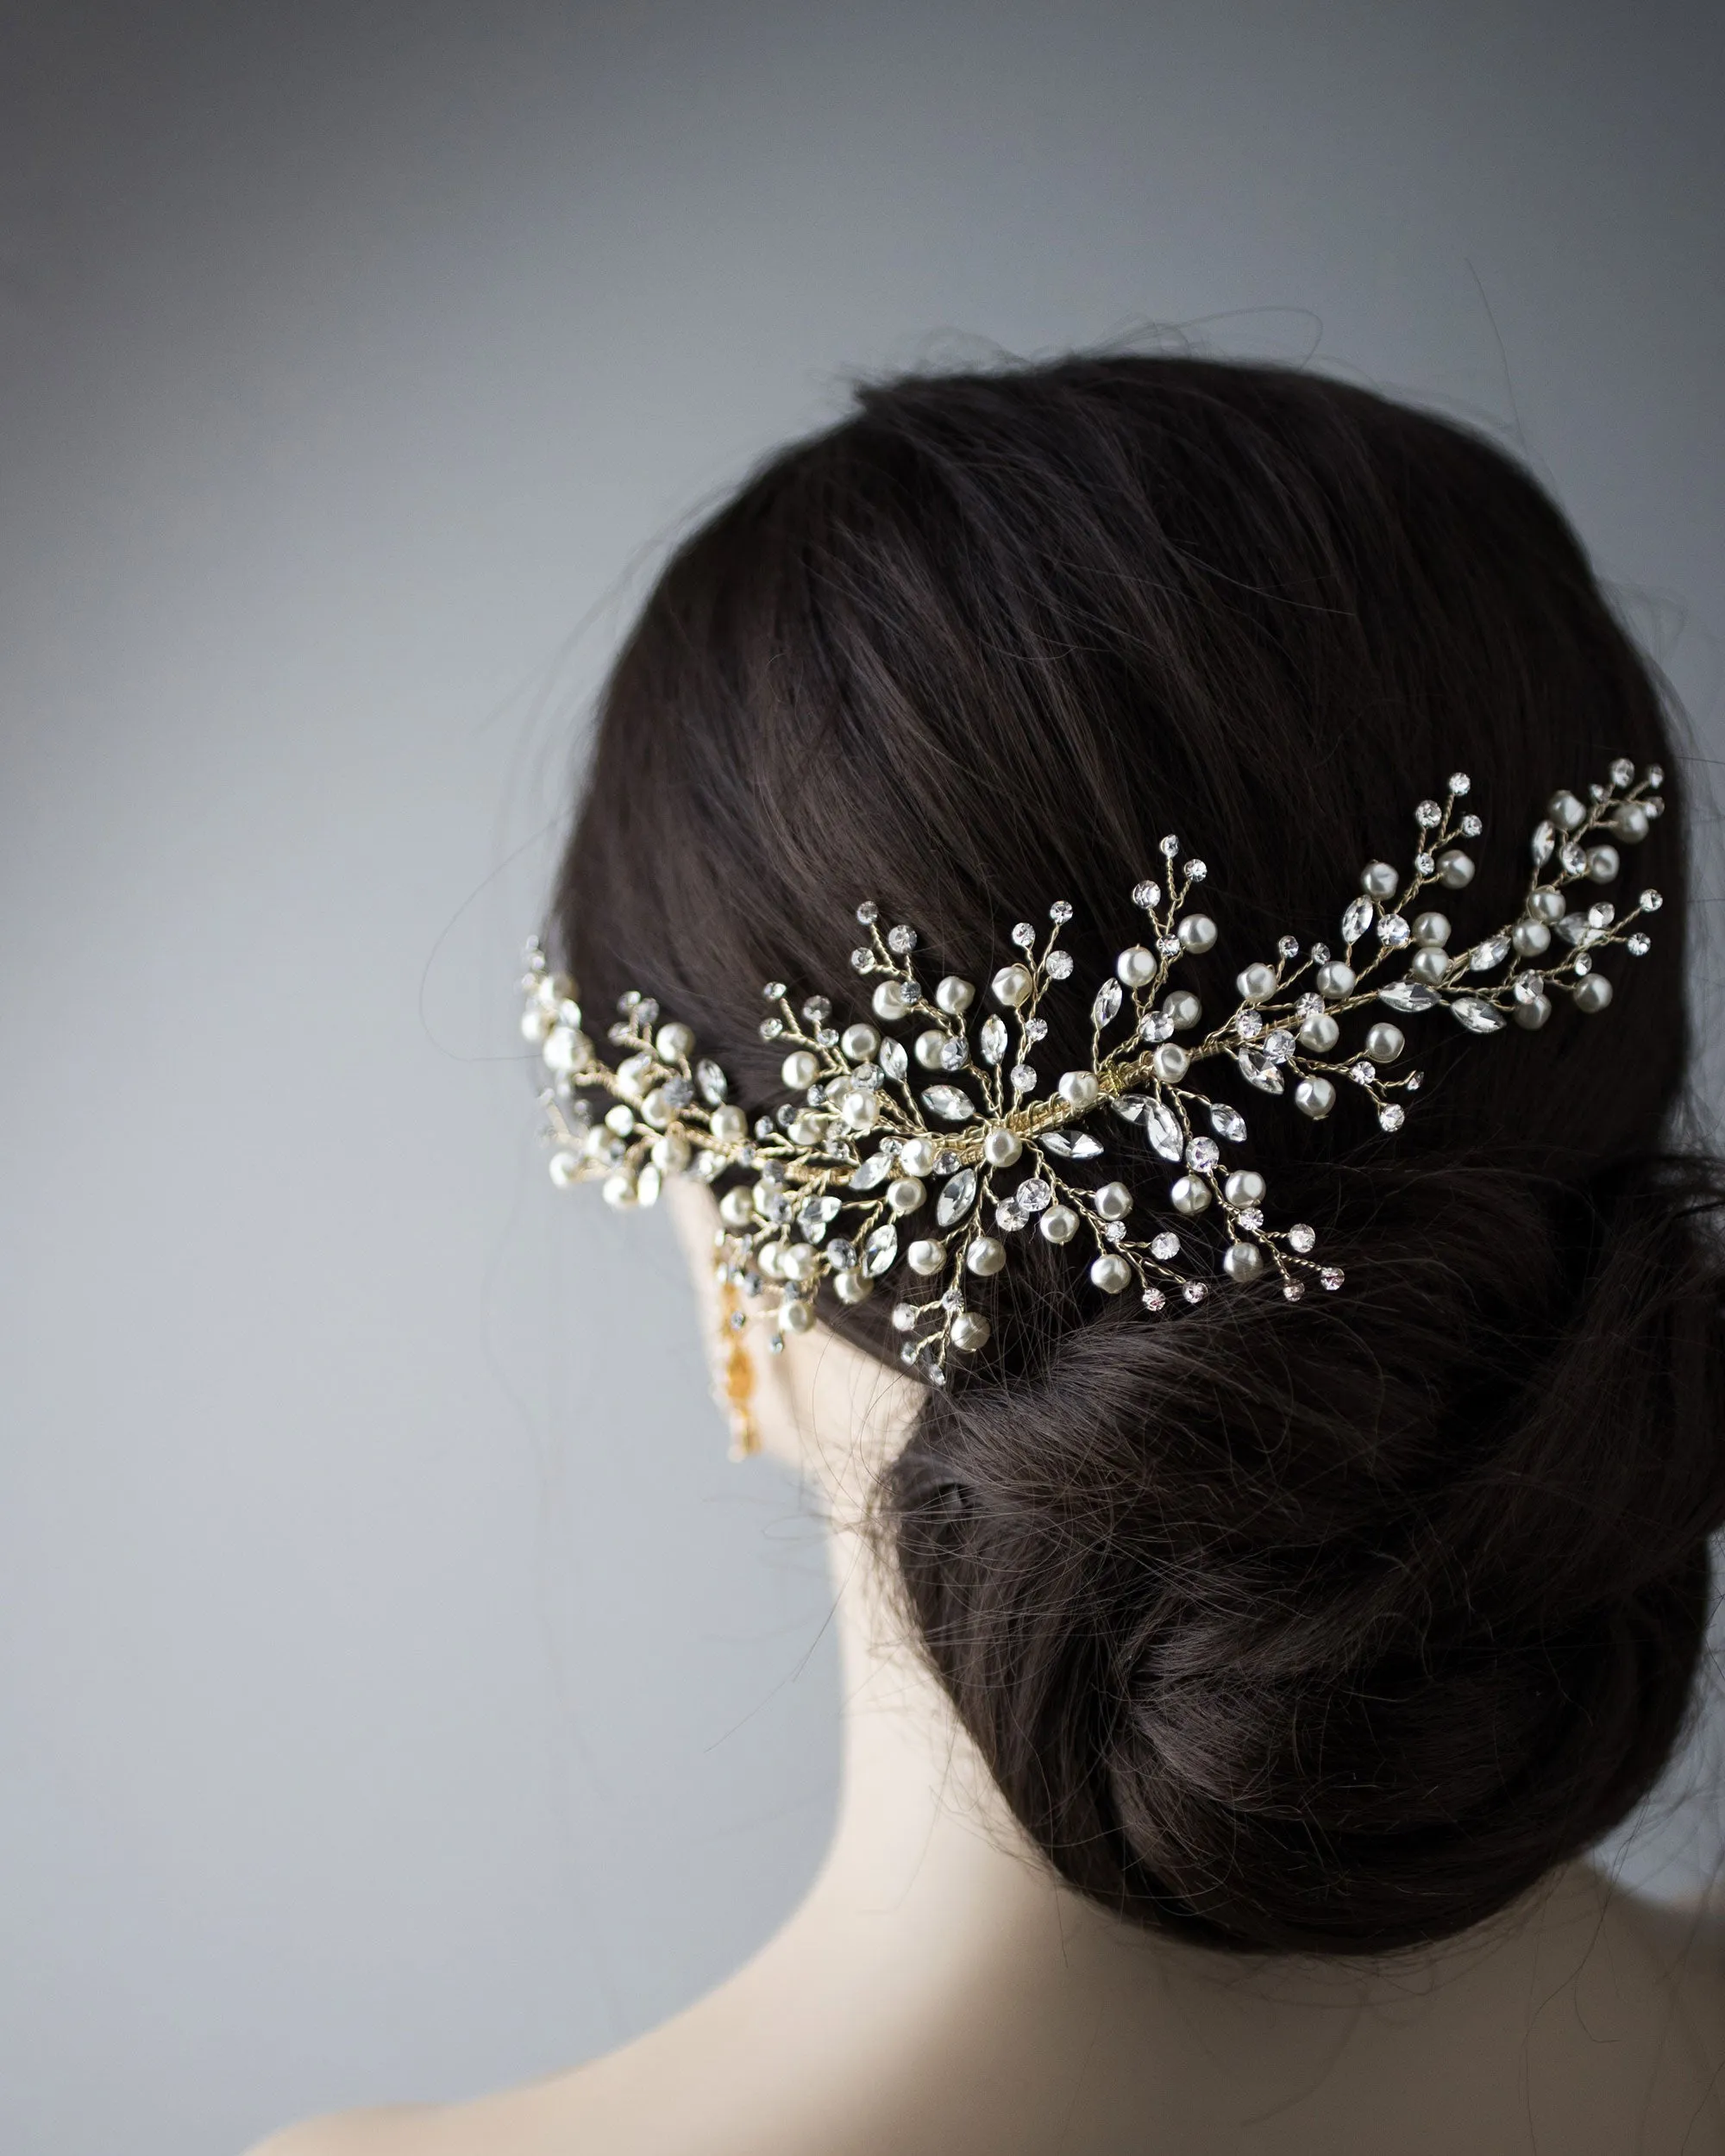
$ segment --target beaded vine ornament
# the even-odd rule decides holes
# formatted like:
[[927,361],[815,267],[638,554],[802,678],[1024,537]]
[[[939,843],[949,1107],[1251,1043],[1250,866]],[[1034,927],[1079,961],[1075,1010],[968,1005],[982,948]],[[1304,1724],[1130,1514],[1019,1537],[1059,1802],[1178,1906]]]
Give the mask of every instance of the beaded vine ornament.
[[[553,1081],[541,1094],[555,1185],[599,1179],[613,1206],[654,1203],[666,1174],[749,1175],[720,1197],[717,1266],[728,1327],[741,1334],[751,1307],[768,1321],[769,1349],[812,1326],[819,1287],[855,1305],[894,1272],[909,1276],[891,1313],[906,1363],[934,1386],[989,1339],[985,1282],[1008,1263],[1012,1238],[1027,1232],[1088,1254],[1088,1280],[1107,1297],[1134,1289],[1146,1312],[1202,1302],[1215,1282],[1276,1279],[1286,1298],[1342,1287],[1343,1273],[1312,1256],[1318,1238],[1309,1224],[1269,1225],[1263,1175],[1226,1157],[1249,1138],[1245,1115],[1197,1081],[1202,1064],[1226,1062],[1256,1090],[1321,1120],[1352,1085],[1393,1133],[1422,1079],[1417,1068],[1396,1075],[1408,1047],[1402,1024],[1440,1010],[1471,1035],[1543,1026],[1559,992],[1594,1014],[1613,997],[1596,955],[1617,943],[1640,957],[1660,894],[1647,888],[1624,914],[1591,891],[1619,875],[1619,843],[1639,843],[1661,811],[1661,771],[1618,760],[1607,783],[1554,794],[1531,840],[1533,871],[1519,918],[1452,953],[1452,922],[1421,896],[1464,891],[1476,870],[1463,844],[1482,835],[1465,773],[1415,808],[1412,879],[1383,860],[1368,863],[1340,918],[1339,946],[1281,938],[1275,956],[1239,973],[1235,1007],[1206,1032],[1197,996],[1170,981],[1180,962],[1214,947],[1215,923],[1191,903],[1208,867],[1164,837],[1161,869],[1132,892],[1147,926],[1092,998],[1090,1064],[1046,1084],[1033,1059],[1048,1031],[1042,1005],[1075,971],[1059,937],[1074,909],[1057,901],[1044,934],[1023,921],[1011,931],[1019,956],[994,973],[986,998],[955,975],[926,991],[916,975],[917,932],[861,905],[854,970],[872,981],[872,1019],[838,1026],[825,995],[794,1006],[784,983],[768,982],[762,1037],[785,1048],[781,1075],[790,1099],[752,1121],[731,1100],[728,1077],[650,998],[631,989],[607,1034],[622,1059],[605,1062],[584,1031],[574,981],[552,968],[537,938],[528,945],[523,1034],[540,1047]],[[1133,1189],[1101,1168],[1112,1146],[1138,1143],[1166,1166],[1168,1211],[1137,1229]],[[725,1386],[734,1425],[747,1448],[747,1387],[729,1366]],[[1344,1021],[1371,1012],[1359,1042],[1344,1045]],[[1192,1225],[1214,1210],[1220,1234]]]

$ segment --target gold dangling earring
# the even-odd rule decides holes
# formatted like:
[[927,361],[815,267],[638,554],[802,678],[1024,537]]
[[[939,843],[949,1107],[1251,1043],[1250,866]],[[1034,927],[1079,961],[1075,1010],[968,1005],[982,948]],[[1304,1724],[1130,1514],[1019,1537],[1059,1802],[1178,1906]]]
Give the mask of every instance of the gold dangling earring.
[[750,1457],[760,1451],[760,1439],[751,1405],[755,1387],[755,1369],[743,1337],[747,1320],[735,1282],[727,1281],[721,1287],[721,1363],[724,1405],[728,1412],[731,1431],[730,1457],[735,1461]]

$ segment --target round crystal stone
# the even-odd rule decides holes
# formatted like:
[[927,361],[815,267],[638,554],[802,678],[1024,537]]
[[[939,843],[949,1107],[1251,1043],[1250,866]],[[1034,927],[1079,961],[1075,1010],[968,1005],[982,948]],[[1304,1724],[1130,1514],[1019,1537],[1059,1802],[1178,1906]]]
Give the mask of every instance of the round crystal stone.
[[1645,933],[1636,932],[1627,937],[1626,947],[1632,956],[1640,957],[1645,956],[1651,947],[1651,939]]
[[1302,1255],[1309,1253],[1316,1241],[1315,1231],[1307,1223],[1296,1223],[1289,1229],[1287,1238],[1289,1246],[1296,1252]]
[[1039,1213],[1051,1204],[1054,1194],[1051,1186],[1044,1180],[1032,1176],[1020,1183],[1013,1194],[1013,1201],[1021,1213],[1028,1214]]
[[1164,1231],[1153,1238],[1151,1245],[1152,1256],[1159,1261],[1165,1262],[1173,1259],[1178,1253],[1181,1245],[1178,1235],[1171,1231]]
[[916,931],[907,924],[899,924],[890,928],[887,939],[890,950],[900,955],[906,955],[916,948],[918,941]]
[[773,981],[764,984],[762,993],[764,999],[770,1001],[776,1001],[785,997],[787,992],[786,984],[781,981]]
[[1340,1268],[1327,1268],[1322,1269],[1320,1275],[1322,1284],[1327,1290],[1333,1292],[1340,1288],[1344,1282],[1345,1274]]
[[1195,1281],[1185,1282],[1182,1293],[1185,1300],[1191,1304],[1199,1304],[1207,1298],[1208,1289],[1204,1283]]
[[1061,950],[1055,950],[1049,955],[1044,968],[1051,979],[1064,980],[1071,975],[1074,962],[1070,953]]
[[1447,783],[1448,789],[1453,795],[1465,796],[1471,789],[1471,779],[1465,772],[1458,771],[1450,774]]
[[1202,859],[1194,859],[1188,862],[1186,868],[1187,876],[1192,881],[1203,881],[1208,875],[1208,863]]
[[1151,1287],[1144,1290],[1141,1298],[1143,1307],[1151,1312],[1158,1312],[1165,1307],[1165,1295],[1160,1288]]
[[1427,799],[1418,804],[1414,812],[1417,823],[1424,828],[1434,828],[1442,822],[1442,811],[1439,804],[1433,800]]
[[1177,837],[1172,834],[1163,836],[1159,843],[1159,849],[1164,857],[1170,862],[1177,856],[1180,849]]
[[1378,1119],[1381,1128],[1389,1132],[1394,1132],[1402,1127],[1405,1120],[1405,1110],[1397,1103],[1388,1103],[1380,1109]]
[[1153,908],[1161,902],[1161,888],[1154,881],[1141,881],[1133,889],[1132,897],[1134,903],[1141,908],[1147,910]]
[[1460,826],[1463,835],[1470,838],[1477,838],[1483,834],[1484,827],[1482,820],[1477,815],[1470,813],[1463,818]]
[[871,925],[879,917],[879,907],[875,902],[869,900],[859,905],[856,910],[856,917],[859,923],[864,925]]
[[850,955],[850,962],[853,968],[860,972],[866,972],[872,969],[874,960],[873,951],[866,948],[859,947],[853,950]]
[[1059,900],[1053,903],[1049,909],[1050,919],[1057,924],[1063,924],[1072,918],[1074,909],[1069,901]]
[[1021,921],[1014,924],[1011,931],[1011,939],[1015,945],[1026,950],[1033,946],[1036,939],[1034,928],[1031,923]]

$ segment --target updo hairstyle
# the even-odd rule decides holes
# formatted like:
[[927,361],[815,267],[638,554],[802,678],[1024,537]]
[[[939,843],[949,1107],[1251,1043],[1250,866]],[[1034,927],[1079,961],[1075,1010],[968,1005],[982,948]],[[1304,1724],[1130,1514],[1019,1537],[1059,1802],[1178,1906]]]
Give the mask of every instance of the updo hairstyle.
[[[1684,1727],[1709,1610],[1709,1536],[1725,1516],[1725,1378],[1712,1164],[1677,1144],[1687,1062],[1683,799],[1673,773],[1671,809],[1623,873],[1667,894],[1649,956],[1615,960],[1612,1009],[1476,1043],[1434,1015],[1414,1029],[1427,1083],[1393,1139],[1350,1092],[1321,1125],[1241,1090],[1258,1167],[1283,1216],[1313,1221],[1347,1288],[1289,1305],[1267,1281],[1157,1319],[1099,1295],[1069,1256],[1028,1237],[990,1287],[990,1344],[947,1393],[932,1391],[878,1498],[910,1622],[1020,1822],[1066,1879],[1113,1912],[1216,1946],[1357,1953],[1439,1939],[1489,1917],[1622,1820],[1658,1777]],[[1660,697],[1559,511],[1516,462],[1465,429],[1311,373],[1183,359],[1113,357],[871,387],[843,424],[773,459],[675,554],[615,667],[555,908],[560,942],[593,1011],[637,985],[693,1025],[752,1114],[782,1098],[777,1056],[758,1034],[763,981],[844,997],[859,899],[918,926],[935,969],[986,981],[1018,919],[1071,900],[1070,948],[1095,977],[1132,937],[1130,893],[1170,829],[1208,858],[1219,947],[1182,973],[1213,1011],[1280,934],[1330,936],[1365,860],[1406,851],[1411,805],[1463,768],[1487,824],[1458,935],[1515,918],[1527,876],[1526,835],[1552,791],[1603,776],[1614,758],[1677,762]],[[1168,1209],[1165,1166],[1121,1125],[1107,1163],[1145,1213]],[[825,1325],[896,1364],[889,1289],[854,1309],[822,1298]],[[1051,1070],[1088,1060],[1082,997],[1049,1005]]]

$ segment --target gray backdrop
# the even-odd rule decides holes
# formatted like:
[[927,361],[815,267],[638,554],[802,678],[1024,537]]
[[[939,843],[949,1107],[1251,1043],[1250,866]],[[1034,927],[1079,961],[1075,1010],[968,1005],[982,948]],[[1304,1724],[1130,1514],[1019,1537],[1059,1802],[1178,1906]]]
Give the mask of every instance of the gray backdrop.
[[[836,1693],[816,1540],[784,1478],[728,1467],[665,1225],[555,1197],[542,1181],[511,1000],[593,683],[666,539],[765,448],[835,410],[850,373],[1003,348],[1027,354],[1176,325],[1221,349],[1300,357],[1480,417],[1520,442],[1571,509],[1710,741],[1718,734],[1721,18],[1701,4],[882,3],[56,4],[0,16],[0,693],[3,693],[3,1341],[0,1341],[0,2142],[14,2156],[221,2156],[286,2116],[367,2098],[464,2092],[574,2060],[644,2027],[724,1973],[787,1910],[817,1862],[833,1797]],[[1629,1860],[1671,1888],[1706,1858],[1713,1808],[1662,1813]]]

